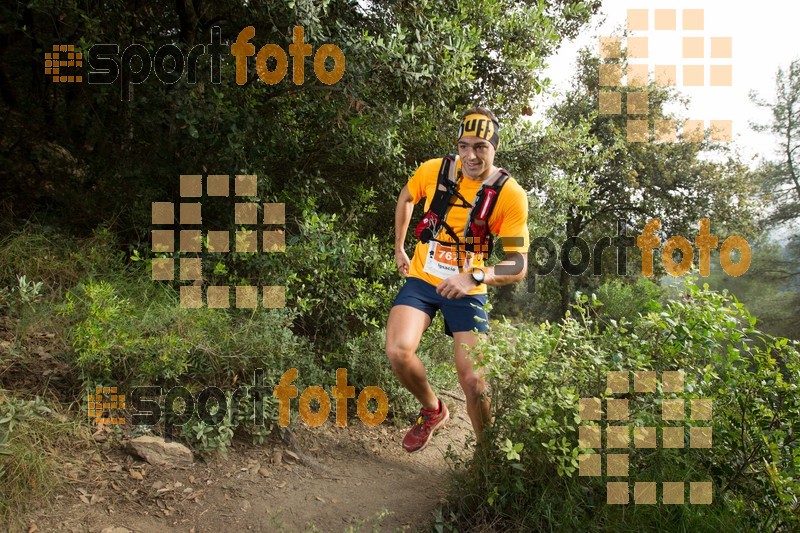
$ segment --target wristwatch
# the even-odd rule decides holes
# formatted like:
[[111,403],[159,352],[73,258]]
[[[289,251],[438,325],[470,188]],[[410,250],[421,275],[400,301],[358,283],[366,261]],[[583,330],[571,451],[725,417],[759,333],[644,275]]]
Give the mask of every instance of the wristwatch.
[[473,269],[471,273],[471,278],[475,281],[476,285],[477,286],[484,282],[485,277],[485,273],[483,270],[479,269]]

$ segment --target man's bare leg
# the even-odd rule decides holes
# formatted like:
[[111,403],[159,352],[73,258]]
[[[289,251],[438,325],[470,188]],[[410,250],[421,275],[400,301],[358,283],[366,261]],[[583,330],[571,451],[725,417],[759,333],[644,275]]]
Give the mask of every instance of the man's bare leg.
[[483,432],[490,420],[490,401],[487,395],[484,395],[488,387],[480,373],[476,371],[472,359],[471,349],[477,342],[479,337],[471,332],[454,332],[455,356],[455,362],[460,385],[465,395],[468,415],[472,423],[476,436],[477,443],[482,444],[484,437]]
[[391,310],[387,321],[386,332],[386,353],[395,375],[404,387],[413,394],[426,410],[438,410],[438,400],[428,382],[424,366],[416,353],[423,333],[432,320],[427,313],[413,307],[404,305],[395,305]]

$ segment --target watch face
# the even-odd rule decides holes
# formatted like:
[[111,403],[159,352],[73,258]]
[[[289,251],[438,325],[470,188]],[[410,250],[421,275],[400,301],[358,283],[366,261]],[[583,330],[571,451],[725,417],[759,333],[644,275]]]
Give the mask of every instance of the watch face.
[[472,276],[474,280],[475,280],[477,284],[481,284],[484,280],[485,276],[485,273],[481,270],[477,270],[472,272]]

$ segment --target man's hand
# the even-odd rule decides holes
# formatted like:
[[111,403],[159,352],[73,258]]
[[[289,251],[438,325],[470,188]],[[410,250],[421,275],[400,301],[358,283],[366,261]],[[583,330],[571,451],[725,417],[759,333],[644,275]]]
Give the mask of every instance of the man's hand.
[[437,294],[449,299],[456,299],[466,296],[471,290],[475,288],[476,284],[470,272],[464,272],[445,278],[436,288]]
[[397,266],[399,271],[404,277],[408,276],[410,265],[410,261],[404,249],[400,249],[395,251],[395,258]]

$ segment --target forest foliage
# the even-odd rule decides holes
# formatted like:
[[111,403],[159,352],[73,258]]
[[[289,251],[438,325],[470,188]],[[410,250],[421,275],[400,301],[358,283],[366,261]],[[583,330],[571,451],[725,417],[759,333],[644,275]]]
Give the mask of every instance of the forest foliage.
[[[592,244],[627,227],[629,252],[623,266],[611,252],[601,256],[602,274],[569,275],[559,264],[548,276],[537,275],[541,257],[532,254],[527,282],[493,291],[494,315],[514,320],[495,322],[483,364],[491,380],[496,421],[486,455],[475,457],[473,468],[435,525],[441,530],[469,523],[548,529],[633,529],[644,523],[689,528],[796,528],[800,467],[797,344],[766,332],[797,337],[797,324],[786,317],[799,303],[795,248],[777,249],[759,241],[764,224],[796,218],[793,180],[798,90],[796,65],[779,75],[773,123],[764,127],[785,137],[784,158],[752,170],[733,151],[712,143],[627,143],[624,116],[598,113],[598,56],[593,49],[580,53],[572,86],[534,122],[529,108],[548,87],[541,70],[560,43],[584,30],[600,1],[424,0],[389,2],[291,0],[145,3],[37,0],[0,5],[0,104],[5,119],[0,134],[0,333],[0,517],[33,493],[25,479],[46,487],[54,448],[82,434],[34,396],[48,390],[50,405],[69,405],[99,383],[229,389],[264,368],[271,384],[289,367],[299,368],[299,385],[333,385],[331,369],[346,367],[355,387],[379,386],[389,395],[391,419],[404,425],[419,406],[395,379],[383,353],[383,325],[401,280],[392,259],[390,234],[397,193],[419,163],[452,151],[458,114],[474,104],[492,107],[503,126],[498,160],[530,194],[530,235]],[[688,398],[712,398],[714,442],[712,450],[650,450],[631,454],[630,470],[650,479],[711,479],[716,490],[712,506],[633,506],[630,512],[605,503],[602,481],[578,476],[577,404],[583,396],[604,397],[606,371],[685,370]],[[202,283],[214,285],[286,285],[286,309],[181,309],[177,284],[150,280],[153,258],[179,259],[180,254],[152,250],[151,202],[180,202],[180,175],[257,175],[259,191],[247,201],[286,204],[285,254],[253,253],[205,254]],[[709,218],[719,240],[738,233],[753,243],[752,275],[725,281],[734,294],[752,294],[759,321],[735,298],[692,281],[670,292],[640,276],[641,256],[632,238],[653,217],[662,220],[662,236],[682,235],[693,242],[700,218]],[[44,54],[55,44],[72,44],[85,55],[95,43],[117,43],[121,55],[133,43],[152,53],[170,43],[184,52],[211,42],[214,28],[220,29],[218,81],[211,61],[199,61],[193,82],[188,72],[175,84],[161,83],[153,74],[127,94],[121,84],[53,83],[44,73]],[[306,58],[304,83],[263,84],[250,58],[247,83],[238,85],[230,47],[245,26],[255,27],[255,50],[271,42],[287,50],[297,25],[315,49],[327,42],[340,47],[347,61],[343,79],[330,86],[313,77],[313,57]],[[225,453],[236,435],[262,443],[274,426],[277,406],[268,400],[263,408],[272,425],[256,427],[253,403],[215,425],[195,417],[181,427],[180,438],[202,453]],[[437,321],[418,351],[437,390],[456,387],[449,345]],[[683,118],[664,111],[683,97],[675,91],[650,84],[647,121]],[[231,202],[203,205],[203,227],[234,232],[239,229]],[[636,425],[657,425],[661,398],[630,394]],[[32,334],[54,331],[57,349],[48,363],[27,344]],[[656,282],[666,274],[657,260]],[[708,278],[718,289],[721,273]],[[23,377],[9,369],[33,369]],[[174,230],[193,229],[176,221]]]

